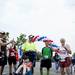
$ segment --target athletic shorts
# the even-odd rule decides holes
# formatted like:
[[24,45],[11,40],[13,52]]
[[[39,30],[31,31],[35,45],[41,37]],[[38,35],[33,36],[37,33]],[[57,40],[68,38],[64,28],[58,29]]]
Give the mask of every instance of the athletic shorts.
[[6,56],[1,58],[0,59],[0,66],[4,66],[7,65],[7,57]]
[[72,62],[70,58],[71,57],[67,57],[66,56],[65,61],[60,61],[60,67],[66,68],[64,67],[69,67]]
[[40,68],[43,68],[44,67],[48,69],[51,68],[52,64],[51,63],[51,59],[42,59],[40,64]]
[[2,58],[0,58],[0,66],[2,66]]
[[12,56],[8,57],[8,64],[11,65],[13,64],[16,65],[16,57],[15,56]]
[[75,59],[72,59],[72,64],[75,65]]

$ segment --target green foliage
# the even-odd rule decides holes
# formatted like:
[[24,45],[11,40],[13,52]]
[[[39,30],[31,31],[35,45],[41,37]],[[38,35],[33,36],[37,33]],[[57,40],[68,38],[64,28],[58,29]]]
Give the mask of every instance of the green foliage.
[[74,52],[72,56],[75,58],[75,54]]
[[38,62],[42,56],[41,52],[38,52],[37,54],[37,58],[36,58]]
[[23,44],[26,40],[26,35],[21,33],[19,37],[17,37],[17,46],[19,46]]

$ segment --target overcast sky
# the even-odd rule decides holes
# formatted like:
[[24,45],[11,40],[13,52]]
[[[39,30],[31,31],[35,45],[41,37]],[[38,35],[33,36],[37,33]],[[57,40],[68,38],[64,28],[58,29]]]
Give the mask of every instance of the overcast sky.
[[70,44],[73,51],[75,50],[75,24],[74,26],[75,22],[75,0],[0,0],[0,31],[6,31],[10,32],[10,37],[15,37],[19,35],[20,33],[40,35],[45,35],[52,39],[56,42],[59,43],[59,39],[62,37],[66,38],[67,42]]

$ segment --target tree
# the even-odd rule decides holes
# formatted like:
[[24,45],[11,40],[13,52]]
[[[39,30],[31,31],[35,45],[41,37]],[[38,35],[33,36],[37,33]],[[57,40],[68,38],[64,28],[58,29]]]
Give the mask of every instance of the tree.
[[36,60],[39,61],[42,56],[42,54],[43,53],[39,52],[37,54]]
[[73,53],[72,57],[75,58],[75,53]]
[[17,37],[17,43],[16,41],[17,46],[19,46],[23,44],[25,41],[26,43],[26,35],[21,33],[19,37]]

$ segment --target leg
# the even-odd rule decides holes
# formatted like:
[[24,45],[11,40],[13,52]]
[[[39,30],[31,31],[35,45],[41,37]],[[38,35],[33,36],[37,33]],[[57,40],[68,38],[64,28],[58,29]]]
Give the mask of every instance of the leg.
[[14,72],[16,72],[16,65],[14,63],[13,68],[14,66]]
[[60,69],[61,73],[61,75],[65,75],[64,70],[65,69],[61,67]]
[[57,64],[57,71],[59,68],[59,61]]
[[8,57],[8,61],[9,67],[9,75],[12,75],[12,60],[14,60],[10,57]]
[[31,70],[27,72],[26,75],[32,75],[32,74]]
[[55,67],[57,73],[59,66],[58,62],[55,62]]
[[32,67],[32,70],[31,68],[32,71],[32,75],[34,72],[34,67]]
[[72,74],[73,73],[72,66],[73,68],[73,64],[71,64],[69,68],[70,68],[70,74]]
[[43,75],[43,68],[41,66],[40,71],[40,75]]
[[13,64],[9,65],[9,75],[13,74],[12,73],[12,65]]
[[49,75],[49,68],[47,68],[47,75]]
[[0,66],[0,75],[2,75],[1,72],[2,66]]
[[74,66],[74,73],[75,71],[75,64]]
[[27,74],[26,73],[26,65],[23,65],[23,75]]
[[1,75],[3,73],[4,67],[6,65],[3,65],[1,69]]
[[70,71],[69,67],[66,67],[66,69],[67,75],[70,75]]
[[12,61],[14,69],[14,73],[16,70],[16,57],[13,57],[13,61]]
[[23,65],[20,65],[17,70],[16,73],[17,75],[23,67]]
[[72,73],[72,67],[73,65],[71,63],[71,75]]

